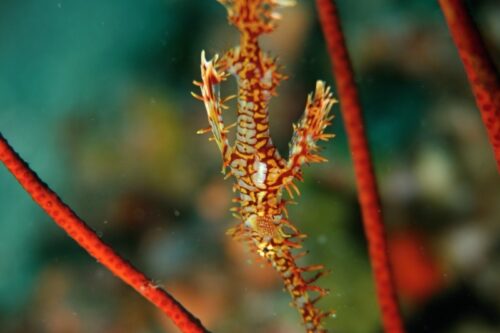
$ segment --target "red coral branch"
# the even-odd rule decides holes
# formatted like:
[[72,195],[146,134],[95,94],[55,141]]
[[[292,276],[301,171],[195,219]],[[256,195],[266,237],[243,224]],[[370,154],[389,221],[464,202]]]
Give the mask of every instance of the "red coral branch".
[[45,184],[38,177],[8,143],[0,133],[0,159],[32,198],[54,221],[62,229],[93,257],[124,282],[132,287],[145,298],[166,314],[183,333],[209,333],[195,317],[167,292],[156,285],[142,273],[121,257],[109,246],[103,242],[91,228],[82,220]]
[[484,45],[479,32],[467,10],[466,6],[462,0],[438,0],[463,64],[470,84],[475,97],[476,103],[479,109],[495,154],[498,170],[500,173],[500,81],[498,73]]
[[388,257],[387,247],[379,197],[368,145],[365,133],[362,114],[353,72],[341,27],[336,7],[332,0],[317,0],[316,3],[322,28],[327,44],[328,50],[333,66],[333,72],[336,82],[343,117],[349,141],[350,149],[353,159],[357,183],[359,200],[362,212],[365,233],[367,238],[371,263],[374,272],[378,301],[381,309],[383,324],[386,332],[395,333],[404,332],[402,321],[395,292],[393,280]]

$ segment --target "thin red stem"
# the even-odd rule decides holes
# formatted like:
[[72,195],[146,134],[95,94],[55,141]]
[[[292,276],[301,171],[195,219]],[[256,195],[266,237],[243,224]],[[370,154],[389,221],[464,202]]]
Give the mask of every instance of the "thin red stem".
[[333,72],[336,82],[340,103],[353,160],[357,185],[365,232],[368,243],[370,260],[374,274],[378,300],[381,309],[383,325],[386,332],[393,333],[404,332],[403,325],[398,304],[388,257],[386,238],[382,216],[380,200],[368,145],[365,133],[362,114],[353,72],[345,42],[336,6],[332,0],[316,0],[320,20],[333,67]]
[[142,273],[119,255],[109,246],[103,242],[95,232],[82,220],[44,183],[38,177],[8,143],[0,133],[0,160],[14,176],[31,197],[53,220],[62,229],[85,250],[120,279],[133,288],[140,294],[168,316],[183,333],[209,333],[195,317],[167,292],[156,285]]
[[500,82],[499,75],[485,47],[480,34],[471,17],[463,1],[459,0],[438,0],[463,64],[477,104],[487,131],[490,142],[493,148],[498,170],[500,173]]

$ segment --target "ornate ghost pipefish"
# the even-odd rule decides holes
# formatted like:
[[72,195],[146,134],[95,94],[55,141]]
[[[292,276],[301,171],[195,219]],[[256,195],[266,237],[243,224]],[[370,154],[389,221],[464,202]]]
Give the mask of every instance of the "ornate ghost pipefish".
[[[326,141],[335,135],[323,133],[333,117],[329,114],[332,106],[336,101],[323,81],[317,81],[315,93],[308,96],[304,113],[299,122],[293,126],[294,133],[289,148],[289,159],[282,158],[271,140],[269,129],[269,99],[276,94],[276,88],[286,76],[278,72],[278,66],[275,60],[261,50],[258,41],[259,36],[273,31],[280,17],[276,10],[283,7],[293,6],[294,2],[285,0],[219,0],[227,9],[229,22],[239,30],[241,35],[240,46],[233,48],[220,57],[216,55],[208,62],[203,51],[201,57],[201,82],[193,82],[201,89],[201,95],[192,95],[204,103],[210,126],[197,132],[201,134],[212,132],[211,140],[216,142],[223,159],[222,172],[236,179],[233,190],[240,196],[232,200],[240,205],[232,209],[240,222],[227,233],[236,239],[246,241],[255,252],[262,257],[277,270],[293,300],[293,306],[297,308],[308,333],[326,332],[322,325],[323,318],[332,315],[332,311],[321,311],[315,304],[328,290],[312,284],[326,272],[322,264],[300,267],[296,263],[296,259],[305,253],[294,254],[292,250],[302,248],[301,241],[305,236],[289,221],[285,205],[291,201],[281,198],[285,189],[293,200],[293,192],[300,194],[294,180],[302,180],[302,164],[327,161],[318,152],[318,140]],[[238,97],[236,123],[225,127],[222,115],[223,110],[229,108],[224,104],[234,97]],[[237,79],[238,94],[221,99],[219,87],[231,74]],[[236,126],[236,138],[234,145],[230,145],[227,134],[229,129]],[[304,272],[317,272],[311,278],[305,278]]]

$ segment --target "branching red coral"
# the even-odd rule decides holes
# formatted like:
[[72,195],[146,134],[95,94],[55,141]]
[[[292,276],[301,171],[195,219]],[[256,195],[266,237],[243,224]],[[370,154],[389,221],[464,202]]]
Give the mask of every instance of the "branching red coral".
[[438,0],[463,64],[477,104],[487,131],[490,142],[493,148],[497,164],[498,171],[500,172],[500,82],[499,75],[484,45],[479,32],[467,10],[466,6],[462,0]]
[[374,272],[378,301],[381,309],[383,324],[386,332],[395,333],[404,331],[393,282],[388,256],[386,240],[382,216],[380,200],[368,145],[365,133],[362,114],[353,72],[342,31],[336,6],[332,0],[317,0],[316,2],[322,27],[333,67],[333,72],[336,82],[341,109],[348,137],[351,152],[353,159],[357,183],[359,200],[361,207],[365,233],[368,241],[370,260]]
[[145,298],[166,314],[183,333],[209,333],[195,317],[167,292],[153,283],[150,279],[117,254],[111,247],[104,243],[94,231],[82,220],[44,183],[38,177],[8,143],[6,139],[0,133],[0,160],[14,176],[32,198],[54,221],[62,229],[93,257],[124,282],[132,287]]

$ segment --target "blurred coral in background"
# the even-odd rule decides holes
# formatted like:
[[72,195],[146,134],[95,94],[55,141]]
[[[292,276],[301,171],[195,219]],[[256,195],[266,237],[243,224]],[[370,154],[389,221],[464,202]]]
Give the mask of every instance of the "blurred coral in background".
[[[37,171],[103,238],[186,305],[214,332],[298,333],[303,330],[275,274],[224,233],[235,222],[228,211],[232,184],[220,179],[220,159],[215,147],[194,132],[207,123],[204,108],[190,97],[191,81],[199,75],[199,49],[212,54],[238,44],[238,34],[226,24],[225,11],[214,1],[147,0],[55,1],[1,1],[0,7],[0,130]],[[364,108],[388,228],[391,256],[408,332],[488,333],[500,331],[500,182],[491,150],[462,67],[436,1],[338,1]],[[0,167],[0,332],[67,332],[177,332],[160,313],[92,260],[48,219],[4,169]],[[356,196],[352,167],[341,121],[333,127],[338,136],[326,145],[325,154],[331,162],[306,171],[300,206],[289,209],[298,227],[312,236],[306,242],[309,263],[324,263],[334,271],[321,282],[333,290],[330,296],[322,300],[324,307],[337,309],[337,318],[326,323],[338,332],[361,333],[380,331],[379,317]],[[290,79],[279,88],[280,98],[272,100],[271,123],[273,139],[285,156],[292,129],[291,123],[301,114],[305,98],[317,77],[333,84],[329,61],[312,1],[302,0],[285,14],[283,22],[274,35],[264,38],[263,46],[279,56]],[[493,0],[470,1],[472,12],[498,66],[500,62],[500,4]]]

